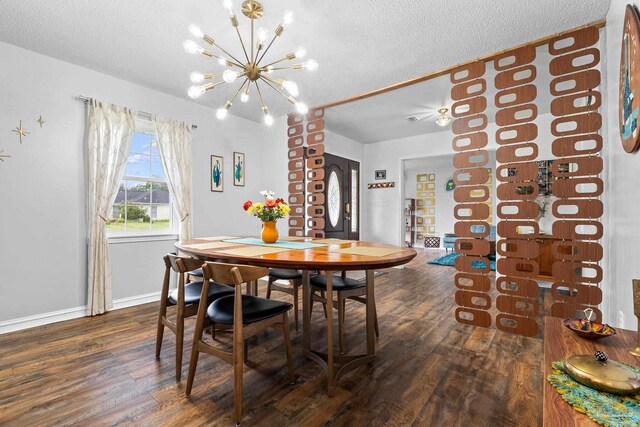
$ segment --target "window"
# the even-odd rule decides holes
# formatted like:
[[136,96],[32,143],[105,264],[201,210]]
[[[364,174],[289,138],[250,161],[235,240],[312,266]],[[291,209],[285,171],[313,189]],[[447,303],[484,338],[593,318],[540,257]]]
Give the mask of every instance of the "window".
[[136,123],[136,131],[133,135],[128,159],[123,177],[107,223],[107,229],[110,235],[151,234],[165,234],[174,232],[174,226],[173,209],[156,139],[150,122],[138,119]]

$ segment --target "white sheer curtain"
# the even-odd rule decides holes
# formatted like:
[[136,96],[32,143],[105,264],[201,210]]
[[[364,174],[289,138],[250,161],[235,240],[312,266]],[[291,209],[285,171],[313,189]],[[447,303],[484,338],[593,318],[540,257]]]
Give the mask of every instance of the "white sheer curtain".
[[155,130],[161,157],[168,184],[170,195],[180,222],[179,236],[181,240],[192,238],[192,220],[191,215],[192,209],[191,186],[191,146],[192,138],[190,125],[164,117],[154,117]]
[[111,270],[105,222],[116,196],[128,157],[132,137],[135,127],[136,112],[128,109],[92,100],[89,105],[88,155],[88,233],[89,237],[88,250],[88,311],[91,316],[104,313],[112,308],[112,293]]

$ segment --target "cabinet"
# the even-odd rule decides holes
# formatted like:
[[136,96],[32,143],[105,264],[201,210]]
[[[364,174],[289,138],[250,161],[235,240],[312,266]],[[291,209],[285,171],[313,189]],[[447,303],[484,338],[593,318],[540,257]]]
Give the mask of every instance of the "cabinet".
[[549,235],[541,235],[536,238],[536,241],[539,245],[539,255],[536,259],[539,267],[539,273],[538,278],[547,281],[553,281],[552,267],[555,260],[553,256],[552,249],[553,244],[562,239]]
[[416,199],[410,198],[406,198],[404,205],[404,212],[405,242],[408,248],[412,248],[415,244],[416,218],[415,212],[416,208]]

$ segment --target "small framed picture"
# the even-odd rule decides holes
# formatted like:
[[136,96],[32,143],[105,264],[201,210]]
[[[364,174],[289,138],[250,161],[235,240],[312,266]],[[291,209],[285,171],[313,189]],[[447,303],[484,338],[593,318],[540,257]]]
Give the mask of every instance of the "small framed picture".
[[382,180],[386,179],[386,170],[376,170],[375,173],[375,179],[378,180]]
[[234,186],[245,186],[245,167],[246,169],[245,160],[245,153],[235,152],[233,154],[233,180]]
[[211,192],[223,192],[223,157],[221,156],[211,155],[211,172],[210,176],[211,184]]

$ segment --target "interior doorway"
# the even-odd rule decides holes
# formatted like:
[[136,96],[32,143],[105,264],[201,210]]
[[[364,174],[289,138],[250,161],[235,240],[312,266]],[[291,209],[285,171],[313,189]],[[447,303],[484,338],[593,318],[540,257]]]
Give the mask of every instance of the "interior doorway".
[[325,195],[325,237],[353,240],[359,240],[360,222],[359,208],[360,202],[359,186],[360,182],[360,162],[326,153],[324,153],[325,165],[324,191]]

